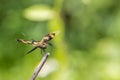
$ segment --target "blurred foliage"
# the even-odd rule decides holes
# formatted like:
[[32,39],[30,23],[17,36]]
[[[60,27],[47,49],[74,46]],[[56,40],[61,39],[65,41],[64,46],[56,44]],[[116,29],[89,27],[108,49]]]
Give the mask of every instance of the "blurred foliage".
[[53,31],[60,31],[60,34],[55,37],[52,41],[54,47],[48,47],[47,51],[51,52],[51,55],[36,80],[64,80],[120,80],[120,35],[119,37],[120,31],[120,0],[19,0],[21,1],[13,0],[0,0],[0,35],[1,33],[0,42],[0,80],[29,80],[31,77],[35,68],[41,59],[44,54],[40,54],[40,50],[38,49],[29,55],[23,55],[32,48],[32,46],[21,44],[16,41],[16,39],[20,38],[28,40],[39,40],[46,34]]

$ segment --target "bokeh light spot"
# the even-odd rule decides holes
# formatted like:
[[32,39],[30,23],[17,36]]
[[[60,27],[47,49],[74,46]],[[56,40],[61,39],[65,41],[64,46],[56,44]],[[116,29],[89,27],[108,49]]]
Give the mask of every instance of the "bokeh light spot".
[[45,5],[36,5],[29,7],[24,10],[23,12],[23,16],[27,19],[33,21],[44,21],[52,19],[55,17],[55,11],[53,10],[49,7]]

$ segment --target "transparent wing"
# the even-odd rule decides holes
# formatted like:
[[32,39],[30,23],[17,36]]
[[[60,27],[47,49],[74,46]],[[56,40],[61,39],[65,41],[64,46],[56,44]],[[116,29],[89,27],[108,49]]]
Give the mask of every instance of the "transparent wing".
[[21,39],[17,39],[17,41],[25,44],[32,44],[32,41],[29,41]]

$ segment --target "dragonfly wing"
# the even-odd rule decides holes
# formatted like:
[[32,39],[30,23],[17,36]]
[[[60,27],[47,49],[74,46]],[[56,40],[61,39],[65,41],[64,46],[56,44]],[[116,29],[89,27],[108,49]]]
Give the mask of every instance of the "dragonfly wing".
[[48,43],[48,45],[53,46],[53,44],[52,43]]
[[34,47],[34,48],[27,52],[26,54],[28,54],[32,52],[33,51],[39,47]]
[[21,39],[17,39],[17,41],[25,44],[32,44],[32,42],[30,41],[25,40]]

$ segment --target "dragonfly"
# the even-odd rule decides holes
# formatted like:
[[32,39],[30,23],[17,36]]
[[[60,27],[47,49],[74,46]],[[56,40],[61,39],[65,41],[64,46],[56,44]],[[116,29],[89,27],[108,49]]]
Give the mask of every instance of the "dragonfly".
[[17,39],[17,41],[21,43],[33,45],[34,47],[25,54],[28,54],[37,49],[38,48],[42,49],[41,50],[41,54],[43,50],[45,53],[45,50],[49,44],[51,47],[52,45],[49,41],[55,37],[56,33],[57,32],[52,32],[48,34],[43,37],[40,41],[36,41],[34,40],[30,41],[22,39]]

